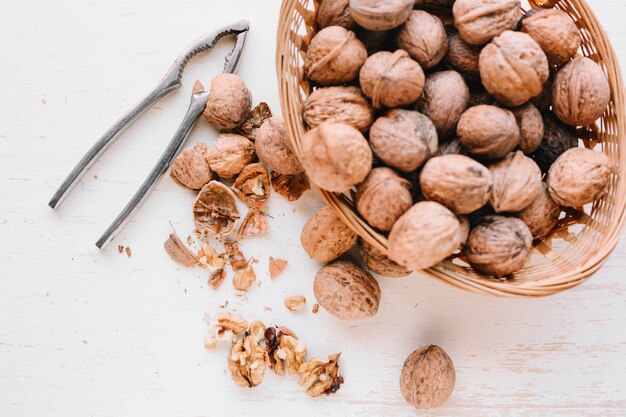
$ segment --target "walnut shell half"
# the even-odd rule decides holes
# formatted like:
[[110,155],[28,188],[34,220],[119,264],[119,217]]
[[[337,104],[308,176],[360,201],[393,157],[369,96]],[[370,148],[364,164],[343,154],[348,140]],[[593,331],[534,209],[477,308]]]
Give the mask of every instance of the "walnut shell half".
[[329,262],[335,259],[353,247],[357,240],[357,235],[347,226],[342,221],[336,214],[332,208],[327,206],[317,211],[305,224],[301,233],[300,239],[302,246],[310,257],[319,261],[325,262]]
[[228,187],[217,181],[212,180],[202,188],[193,204],[193,209],[194,221],[197,231],[202,238],[212,235],[221,238],[228,236],[233,230],[236,222],[240,216],[237,206],[234,193]]
[[453,363],[449,356],[439,346],[429,345],[416,350],[405,360],[400,377],[400,389],[406,401],[418,409],[426,409],[438,407],[444,403],[452,393],[455,385],[456,377]]
[[197,142],[191,147],[183,150],[173,161],[170,173],[171,177],[184,187],[194,190],[199,190],[208,182],[213,179],[212,173],[207,156],[208,146],[202,142]]
[[232,188],[236,195],[249,207],[258,209],[262,209],[269,198],[270,194],[270,181],[268,172],[266,167],[258,163],[254,163],[245,167],[241,172],[234,183]]

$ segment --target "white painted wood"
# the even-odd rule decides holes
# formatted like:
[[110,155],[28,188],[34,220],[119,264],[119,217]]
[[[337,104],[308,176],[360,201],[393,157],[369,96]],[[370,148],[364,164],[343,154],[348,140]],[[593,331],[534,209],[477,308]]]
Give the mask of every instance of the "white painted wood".
[[[34,1],[3,0],[0,4],[0,179],[0,415],[8,417],[203,416],[383,415],[388,416],[626,416],[626,241],[622,241],[601,271],[587,283],[566,293],[539,300],[501,300],[471,295],[417,275],[400,280],[380,280],[384,298],[377,318],[360,323],[340,323],[323,311],[313,316],[312,278],[319,265],[309,260],[299,245],[299,228],[321,202],[313,192],[292,206],[277,196],[270,201],[271,233],[267,237],[245,240],[242,251],[261,260],[257,268],[263,287],[251,289],[246,303],[237,299],[228,281],[217,292],[207,287],[204,271],[178,268],[161,249],[171,222],[183,238],[192,230],[190,207],[194,195],[163,179],[136,219],[112,246],[100,253],[93,243],[137,188],[170,138],[185,110],[193,81],[198,78],[208,85],[227,48],[221,44],[213,54],[193,61],[186,70],[184,90],[165,99],[111,148],[59,211],[53,213],[45,203],[80,156],[113,121],[158,80],[176,54],[190,39],[220,24],[245,16],[254,23],[240,72],[257,100],[265,100],[279,113],[274,67],[275,29],[280,0]],[[341,351],[346,384],[331,398],[309,399],[293,378],[280,379],[270,374],[259,389],[244,390],[234,386],[226,372],[225,348],[209,353],[202,348],[205,313],[215,313],[224,301],[248,318],[287,325],[307,341],[314,357]],[[414,349],[430,342],[442,345],[453,358],[457,371],[457,387],[450,401],[438,410],[417,412],[403,402],[397,384],[403,359]],[[621,0],[589,0],[612,39],[619,56],[626,62],[626,4]],[[271,281],[265,273],[269,256],[287,258],[291,262],[285,274]],[[290,313],[281,304],[285,295],[304,294],[309,300],[306,312]],[[214,141],[216,132],[201,120],[190,140]],[[117,253],[117,243],[132,247],[132,258]]]

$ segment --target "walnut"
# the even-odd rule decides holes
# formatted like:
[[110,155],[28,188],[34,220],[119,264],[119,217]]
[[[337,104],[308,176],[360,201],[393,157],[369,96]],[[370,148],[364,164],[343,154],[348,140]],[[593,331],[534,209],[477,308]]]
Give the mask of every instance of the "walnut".
[[533,202],[533,203],[523,210],[514,215],[522,220],[528,227],[534,239],[545,237],[556,225],[561,214],[561,206],[554,201],[549,194],[546,184],[542,183],[541,191],[539,195]]
[[341,353],[328,355],[328,361],[324,361],[317,359],[313,359],[301,365],[299,371],[300,376],[299,380],[299,384],[303,386],[307,389],[307,393],[312,397],[316,397],[322,395],[328,395],[337,392],[344,380],[339,369],[338,362]]
[[381,276],[393,278],[403,277],[409,275],[411,272],[390,259],[383,253],[362,239],[359,239],[360,254],[366,267],[371,271]]
[[302,173],[294,175],[286,175],[273,171],[270,176],[272,186],[277,194],[281,195],[291,202],[299,199],[306,191],[310,190],[310,184],[308,178],[305,173]]
[[479,57],[482,47],[466,43],[459,34],[454,34],[449,36],[448,41],[448,51],[445,57],[445,62],[448,66],[469,78],[475,79],[479,79]]
[[243,136],[230,133],[221,133],[215,145],[207,150],[207,158],[213,172],[226,181],[232,182],[244,167],[255,161],[255,147],[253,143]]
[[269,272],[270,278],[274,278],[281,274],[287,266],[288,262],[287,260],[280,259],[276,259],[270,256],[269,261]]
[[168,239],[164,242],[164,247],[171,259],[178,263],[187,267],[191,267],[197,265],[199,262],[198,257],[190,250],[184,244],[176,234],[175,232],[170,234]]
[[521,150],[508,155],[507,157],[489,167],[493,181],[493,188],[491,197],[489,202],[494,209],[496,213],[507,212],[513,212],[522,210],[529,206],[539,195],[541,191],[541,170],[533,160],[525,156]]
[[269,366],[277,375],[282,376],[286,374],[293,375],[299,373],[299,369],[305,361],[307,353],[307,345],[296,337],[297,336],[287,329],[282,327],[277,328],[271,327],[265,331],[265,337]]
[[557,204],[569,207],[579,207],[598,200],[606,193],[611,177],[611,163],[606,154],[583,148],[572,148],[561,155],[550,168],[547,178],[547,185],[551,196]]
[[300,238],[302,246],[310,257],[319,261],[325,262],[329,262],[346,252],[353,247],[357,240],[357,235],[347,226],[343,222],[337,215],[332,208],[327,206],[316,212],[307,222],[304,226]]
[[479,45],[487,43],[492,39],[507,30],[513,29],[521,18],[520,5],[520,0],[456,0],[453,6],[453,13],[455,21],[455,25],[464,41],[473,45]]
[[332,315],[342,320],[360,320],[372,317],[377,313],[380,301],[381,292],[377,281],[367,272],[352,262],[344,261],[335,261],[318,271],[315,278],[313,288],[315,297],[318,303]]
[[480,163],[464,155],[447,155],[430,159],[425,165],[420,175],[420,184],[422,193],[426,199],[438,202],[458,214],[471,213],[486,204],[491,196],[492,188],[492,177],[489,169]]
[[213,179],[211,169],[207,157],[208,146],[202,142],[196,142],[193,146],[182,151],[175,159],[172,164],[170,174],[172,178],[184,187],[194,190],[199,190],[208,182]]
[[554,112],[564,123],[574,126],[584,126],[594,123],[605,111],[609,103],[611,95],[608,79],[598,64],[586,57],[581,57],[573,60],[561,68],[556,74],[552,89],[552,103]]
[[470,221],[469,221],[468,217],[464,216],[457,216],[458,221],[459,219],[460,227],[460,234],[461,244],[459,248],[459,250],[465,249],[464,248],[468,239],[471,227]]
[[306,303],[306,297],[305,297],[301,295],[298,295],[294,296],[290,296],[285,298],[284,303],[286,308],[291,311],[297,311],[302,309]]
[[303,172],[303,168],[293,150],[288,135],[283,118],[279,116],[274,116],[267,120],[260,128],[255,143],[257,155],[262,163],[272,170],[285,174],[294,175]]
[[429,69],[439,64],[446,54],[448,47],[448,41],[446,32],[440,19],[422,10],[414,10],[404,24],[395,33],[394,39],[398,47],[407,51],[412,58],[420,64],[422,68]]
[[370,130],[370,145],[375,155],[388,165],[402,172],[407,173],[414,171],[436,152],[438,140],[435,126],[428,118],[419,112],[400,109],[395,109],[388,112],[383,116],[378,118]]
[[313,91],[309,96],[303,106],[303,118],[309,128],[314,128],[327,121],[335,123],[344,123],[352,126],[362,132],[366,132],[373,122],[373,108],[369,102],[358,87],[350,86],[339,86],[335,87],[320,88]]
[[247,205],[252,208],[262,209],[269,198],[270,194],[270,181],[267,169],[262,165],[258,163],[254,163],[246,166],[241,172],[234,183],[232,189],[239,198]]
[[239,340],[232,346],[231,351],[228,357],[228,367],[231,373],[232,378],[240,387],[253,387],[257,386],[262,382],[266,368],[265,357],[265,350],[256,339],[254,335],[249,335],[244,338]]
[[376,31],[383,31],[395,28],[401,25],[408,19],[414,4],[414,0],[389,0],[385,1],[373,0],[350,0],[350,8],[353,19],[361,26],[369,30]]
[[316,13],[316,19],[320,27],[323,28],[330,26],[340,26],[350,30],[354,29],[356,25],[351,13],[349,6],[349,0],[325,0],[320,3]]
[[267,103],[262,102],[255,107],[244,121],[236,130],[236,132],[244,136],[254,142],[259,129],[268,118],[272,117],[272,112]]
[[229,312],[219,312],[215,320],[210,322],[209,327],[209,334],[205,340],[204,346],[208,349],[212,349],[216,348],[219,341],[224,341],[229,343],[233,341],[234,336],[243,333],[248,327],[248,322],[239,315]]
[[425,10],[429,10],[434,13],[443,14],[451,14],[451,9],[455,1],[456,0],[415,0],[414,4],[414,8]]
[[479,105],[468,109],[460,118],[457,128],[457,132],[461,143],[471,154],[493,159],[502,158],[514,149],[518,144],[520,140],[520,132],[514,114],[508,110],[491,105]]
[[311,80],[324,85],[334,85],[352,81],[358,77],[360,69],[367,57],[367,52],[364,46],[358,39],[354,33],[339,26],[331,26],[323,29],[313,38],[304,59],[304,73]]
[[461,232],[459,220],[453,213],[442,205],[436,202],[424,201],[416,204],[403,215],[394,225],[389,236],[389,258],[406,268],[410,270],[417,270],[429,268],[437,264],[453,253],[461,244]]
[[269,230],[269,223],[267,219],[262,212],[255,208],[251,208],[241,224],[239,230],[236,237],[240,240],[247,236],[257,236],[262,234]]
[[363,181],[371,169],[372,163],[372,152],[367,141],[359,131],[347,124],[325,123],[307,132],[303,138],[303,149],[302,162],[310,179],[320,188],[333,192],[347,192],[355,185]]
[[506,31],[497,37],[481,51],[479,62],[481,80],[487,91],[499,101],[508,106],[517,106],[525,103],[532,98],[541,94],[544,86],[550,75],[547,57],[535,40],[527,34],[519,32]]
[[403,365],[400,378],[400,389],[406,401],[418,409],[426,409],[438,407],[444,403],[451,395],[455,385],[456,377],[453,362],[443,349],[434,345],[429,345],[418,349],[408,356]]
[[195,227],[200,236],[204,239],[209,235],[214,235],[218,238],[222,238],[228,236],[232,231],[237,220],[240,216],[235,199],[234,193],[226,186],[216,181],[211,181],[202,188],[193,204],[193,211]]
[[234,129],[243,123],[250,113],[252,97],[250,92],[241,78],[235,74],[227,74],[225,73],[216,75],[211,82],[209,98],[204,113],[206,120],[214,126],[220,129]]
[[520,138],[519,147],[526,155],[530,155],[537,150],[540,145],[544,135],[544,124],[542,116],[538,109],[531,103],[526,103],[525,105],[511,109],[516,118],[520,133]]
[[581,37],[573,20],[564,12],[555,8],[539,8],[528,11],[522,20],[520,30],[530,35],[540,46],[545,52],[550,63],[556,65],[560,65],[568,61],[577,51],[581,44]]
[[413,202],[412,195],[413,188],[410,182],[400,176],[390,168],[384,167],[380,167],[372,170],[365,180],[357,187],[356,194],[355,203],[358,213],[373,227],[382,231],[389,231],[397,219],[407,210],[411,207]]
[[440,143],[438,149],[433,156],[435,157],[449,155],[460,155],[466,153],[462,147],[461,143],[459,139],[455,139],[449,142]]
[[578,146],[578,137],[576,129],[561,122],[552,112],[548,111],[543,113],[544,131],[544,136],[537,150],[533,153],[532,157],[539,166],[543,172],[548,172],[549,168],[559,156],[567,150]]
[[524,222],[520,219],[500,216],[486,216],[481,219],[471,232],[464,252],[470,264],[477,270],[487,275],[502,276],[511,274],[523,268],[529,255],[532,242],[532,234]]
[[371,55],[365,62],[360,72],[360,83],[364,94],[370,98],[374,107],[378,109],[384,107],[401,107],[417,101],[422,93],[425,80],[423,71],[419,64],[411,59],[406,51],[399,49],[394,52],[382,51]]
[[243,292],[248,290],[256,280],[256,275],[252,266],[249,263],[246,267],[237,270],[233,278],[232,282],[235,289]]
[[425,83],[422,97],[418,103],[417,109],[430,119],[436,127],[439,140],[447,139],[455,135],[458,122],[463,113],[466,111],[469,105],[470,94],[469,89],[462,76],[458,73],[454,71],[444,71],[434,73],[428,76]]

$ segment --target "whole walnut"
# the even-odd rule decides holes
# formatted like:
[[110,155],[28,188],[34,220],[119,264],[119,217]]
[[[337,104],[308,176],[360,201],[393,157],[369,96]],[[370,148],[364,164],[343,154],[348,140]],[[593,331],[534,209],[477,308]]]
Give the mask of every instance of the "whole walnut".
[[567,150],[578,146],[578,137],[576,129],[561,122],[550,110],[542,114],[544,125],[544,136],[537,150],[533,153],[532,157],[544,173],[547,173],[550,167],[559,156]]
[[550,75],[547,57],[537,42],[527,34],[519,32],[506,31],[497,37],[480,52],[479,65],[481,80],[487,91],[502,103],[508,106],[518,106],[541,94],[544,86]]
[[527,225],[534,239],[545,237],[556,225],[561,213],[561,206],[554,201],[549,194],[546,184],[542,183],[541,191],[539,195],[533,202],[533,203],[523,210],[514,215],[522,220]]
[[357,211],[367,222],[371,226],[379,230],[386,232],[390,230],[398,218],[411,207],[413,202],[412,195],[413,188],[410,182],[403,178],[390,168],[383,167],[373,169],[362,183],[357,186],[356,193],[355,203]]
[[431,120],[436,127],[438,136],[440,140],[452,137],[456,134],[456,128],[461,115],[468,109],[470,96],[469,89],[462,76],[458,73],[454,71],[443,71],[433,73],[427,77],[421,99],[418,103],[417,109]]
[[406,21],[395,33],[394,39],[397,46],[405,51],[424,68],[428,69],[437,65],[444,57],[448,49],[448,41],[446,32],[440,19],[422,10],[413,10]]
[[360,83],[364,94],[370,98],[374,107],[378,109],[384,107],[401,107],[412,103],[418,100],[424,87],[425,77],[422,69],[418,63],[412,60],[406,51],[399,49],[394,52],[381,51],[369,56],[360,71]]
[[477,270],[487,275],[502,276],[511,274],[523,268],[528,258],[532,242],[532,234],[524,222],[520,219],[500,216],[486,216],[481,219],[471,232],[464,252],[470,264]]
[[239,173],[248,165],[254,161],[256,157],[255,150],[255,145],[245,137],[237,134],[227,133],[221,133],[214,147],[209,147],[206,153],[208,161],[214,173],[228,182],[232,182]]
[[234,129],[243,123],[248,116],[251,110],[252,98],[250,92],[241,78],[235,74],[218,74],[212,79],[210,89],[210,94],[203,114],[207,121],[212,125],[220,129]]
[[380,302],[381,293],[379,285],[375,279],[367,272],[352,262],[342,261],[336,261],[319,270],[315,278],[313,287],[314,295],[318,303],[332,315],[342,320],[362,320],[372,317],[377,313]]
[[311,80],[324,85],[334,85],[349,82],[358,77],[360,69],[367,57],[367,52],[363,44],[359,41],[354,33],[339,26],[330,26],[321,30],[312,40],[304,60],[304,73]]
[[521,17],[520,4],[520,0],[456,0],[453,6],[453,13],[455,21],[455,25],[464,41],[473,45],[479,45],[487,43],[492,39],[507,30],[512,30],[517,24]]
[[307,222],[304,226],[300,238],[302,246],[310,257],[319,261],[325,262],[329,262],[335,259],[353,247],[357,240],[357,236],[349,227],[344,224],[331,207],[327,206],[317,211]]
[[449,356],[439,346],[429,345],[416,350],[405,360],[400,377],[400,389],[405,400],[418,409],[428,409],[438,407],[445,403],[452,393],[455,385],[456,377],[453,363]]
[[435,157],[447,155],[461,155],[465,153],[463,149],[459,139],[455,139],[449,142],[440,143],[438,148],[434,155]]
[[540,145],[544,135],[544,124],[542,116],[538,109],[531,103],[527,103],[524,105],[511,109],[516,118],[520,132],[520,138],[519,147],[525,154],[530,155],[537,150]]
[[609,103],[611,95],[608,79],[598,64],[586,57],[581,57],[573,60],[561,68],[556,74],[552,89],[552,103],[554,112],[564,123],[574,126],[584,126],[594,123],[605,111]]
[[609,158],[603,153],[584,148],[573,148],[562,154],[550,168],[547,178],[547,184],[549,192],[554,201],[562,206],[573,207],[579,207],[598,200],[606,193],[611,177],[611,166]]
[[347,192],[355,185],[361,183],[370,171],[372,166],[372,152],[367,141],[359,131],[346,124],[327,122],[307,132],[303,138],[303,148],[302,163],[311,181],[324,190],[335,192]]
[[541,170],[533,160],[525,156],[522,151],[518,151],[509,155],[500,161],[493,164],[489,167],[492,176],[493,186],[491,197],[489,201],[496,213],[507,212],[514,212],[522,210],[529,206],[538,196],[541,191],[542,177]]
[[349,6],[349,0],[323,0],[320,4],[317,10],[316,19],[321,28],[332,26],[340,26],[350,30],[354,29],[356,25],[351,13]]
[[414,0],[388,0],[384,1],[374,0],[350,0],[350,8],[353,19],[361,26],[369,30],[376,31],[383,31],[395,28],[401,25],[408,19],[414,4]]
[[389,250],[388,257],[409,270],[419,270],[429,268],[442,261],[458,249],[461,244],[462,235],[459,220],[452,212],[439,203],[428,201],[424,201],[416,204],[406,212],[400,218],[394,225],[389,235]]
[[350,125],[362,132],[366,132],[374,121],[373,110],[372,106],[359,88],[352,86],[338,86],[315,89],[308,97],[303,106],[303,118],[309,128],[315,128],[324,122],[343,123]]
[[194,190],[200,189],[208,182],[213,179],[212,174],[207,156],[208,146],[202,142],[196,142],[193,146],[182,151],[173,161],[170,173],[171,177],[184,187]]
[[391,260],[382,252],[378,250],[363,239],[359,239],[358,242],[361,256],[366,267],[371,271],[383,277],[396,278],[407,276],[412,272]]
[[469,108],[461,117],[457,126],[457,133],[460,141],[464,148],[474,155],[495,159],[504,157],[518,145],[520,140],[520,133],[515,116],[511,111],[492,105],[479,105]]
[[520,30],[530,35],[540,46],[546,54],[550,64],[559,65],[564,63],[574,56],[581,44],[581,37],[577,28],[573,20],[564,12],[555,8],[537,8],[529,11],[522,20]]
[[265,121],[257,133],[257,137],[255,142],[256,152],[260,161],[270,169],[279,173],[289,175],[295,175],[304,171],[304,170],[292,148],[283,118],[280,116],[273,116]]
[[477,210],[488,202],[491,196],[492,188],[492,177],[488,168],[474,160],[464,155],[447,155],[432,158],[426,163],[420,175],[420,184],[422,193],[426,199],[438,202],[458,214],[466,214]]
[[448,51],[445,57],[445,61],[448,66],[469,78],[475,79],[479,79],[479,56],[483,46],[471,45],[465,42],[458,33],[449,36],[448,41]]
[[436,129],[432,122],[425,116],[419,112],[400,109],[393,109],[377,119],[370,129],[370,146],[375,155],[388,165],[402,172],[407,173],[414,171],[436,152],[438,141]]

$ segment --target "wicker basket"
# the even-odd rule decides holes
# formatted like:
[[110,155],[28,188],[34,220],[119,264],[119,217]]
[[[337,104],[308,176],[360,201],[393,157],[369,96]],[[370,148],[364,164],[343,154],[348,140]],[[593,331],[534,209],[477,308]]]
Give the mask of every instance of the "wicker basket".
[[[584,0],[544,1],[543,7],[556,7],[568,13],[580,29],[583,42],[580,53],[598,62],[607,74],[610,84],[612,97],[608,109],[596,125],[579,129],[579,136],[586,147],[600,150],[608,155],[613,165],[614,172],[608,192],[604,198],[585,208],[569,209],[549,236],[535,243],[526,267],[505,280],[481,275],[472,269],[461,255],[449,259],[434,267],[420,272],[426,275],[463,289],[482,294],[510,297],[550,295],[580,284],[598,270],[618,242],[623,223],[626,203],[625,177],[626,165],[626,145],[623,141],[626,136],[625,104],[623,82],[615,53],[605,33],[594,14]],[[309,83],[303,79],[302,66],[306,47],[315,32],[314,17],[318,0],[283,0],[277,36],[277,72],[282,110],[293,145],[299,154],[301,147],[301,139],[306,130],[302,117],[302,104],[311,90]],[[371,228],[355,211],[351,196],[322,191],[322,194],[330,206],[334,208],[343,221],[368,242],[386,253],[387,249],[387,238]],[[536,8],[541,4],[531,0],[526,5]]]

